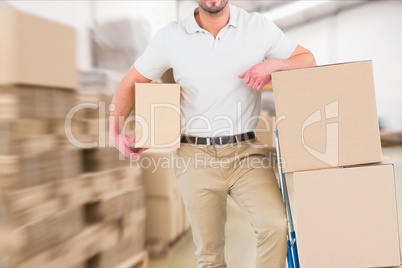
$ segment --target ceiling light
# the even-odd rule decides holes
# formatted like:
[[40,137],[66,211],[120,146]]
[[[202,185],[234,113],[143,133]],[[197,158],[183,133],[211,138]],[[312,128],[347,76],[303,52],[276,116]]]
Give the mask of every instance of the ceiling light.
[[319,7],[334,1],[303,1],[299,0],[299,1],[292,2],[283,6],[281,6],[263,14],[273,21],[284,19],[299,13]]

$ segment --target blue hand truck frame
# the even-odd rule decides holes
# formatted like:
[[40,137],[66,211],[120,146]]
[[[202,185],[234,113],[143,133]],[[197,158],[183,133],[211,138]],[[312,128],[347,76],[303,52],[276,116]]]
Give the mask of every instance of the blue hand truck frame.
[[277,161],[279,178],[279,183],[282,196],[285,205],[288,222],[288,239],[287,243],[288,245],[287,256],[287,260],[288,268],[300,268],[298,254],[296,236],[294,228],[293,221],[290,204],[288,194],[285,175],[284,175],[282,167],[282,162],[279,143],[278,130],[274,128],[274,134],[275,140]]

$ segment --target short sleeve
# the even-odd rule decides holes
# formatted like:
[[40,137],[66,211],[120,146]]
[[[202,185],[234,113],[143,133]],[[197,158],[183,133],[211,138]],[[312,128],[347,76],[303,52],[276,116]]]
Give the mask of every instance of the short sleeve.
[[283,33],[283,32],[280,28],[267,18],[263,18],[265,19],[264,26],[264,30],[270,36],[269,41],[268,49],[265,55],[265,59],[273,58],[282,59],[288,59],[293,53],[297,46],[297,43]]
[[167,27],[163,27],[151,40],[151,41],[143,53],[134,63],[134,65],[138,72],[145,77],[151,80],[155,80],[160,78],[166,70],[170,68],[168,53],[169,49],[167,49],[168,42],[167,31]]

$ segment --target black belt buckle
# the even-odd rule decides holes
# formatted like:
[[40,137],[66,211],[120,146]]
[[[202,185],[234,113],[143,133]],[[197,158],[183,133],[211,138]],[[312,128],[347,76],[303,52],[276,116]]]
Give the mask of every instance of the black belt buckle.
[[244,138],[242,139],[247,140],[254,138],[252,137],[253,135],[249,132],[245,133],[244,134]]
[[[208,145],[212,145],[214,146],[219,145],[223,145],[228,143],[223,143],[223,137],[221,136],[217,136],[219,137],[215,137],[207,138],[207,146]],[[210,142],[209,144],[208,142],[209,140]]]
[[206,145],[208,146],[212,145],[212,141],[211,143],[212,139],[211,137],[207,137],[206,139],[205,137]]

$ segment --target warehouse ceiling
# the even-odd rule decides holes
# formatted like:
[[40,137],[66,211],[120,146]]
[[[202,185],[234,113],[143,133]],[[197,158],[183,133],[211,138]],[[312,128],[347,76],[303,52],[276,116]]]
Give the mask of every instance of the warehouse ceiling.
[[[265,14],[281,28],[286,30],[320,18],[325,16],[329,16],[350,8],[370,2],[367,0],[323,1],[304,1],[300,0],[296,1],[292,0],[286,1],[271,1],[267,0],[263,1],[259,0],[230,0],[231,3],[250,12],[257,12]],[[178,4],[188,3],[188,0],[178,0]]]
[[309,22],[327,16],[335,15],[339,12],[370,2],[366,0],[350,1],[284,1],[286,4],[279,6],[275,6],[266,12],[260,11],[261,13],[265,13],[267,17],[273,20],[280,28],[285,29],[289,29]]
[[246,10],[250,12],[255,12],[253,11],[260,12],[267,11],[279,6],[284,5],[288,3],[294,2],[296,1],[263,1],[243,0],[241,1],[233,0],[229,2],[231,3]]

